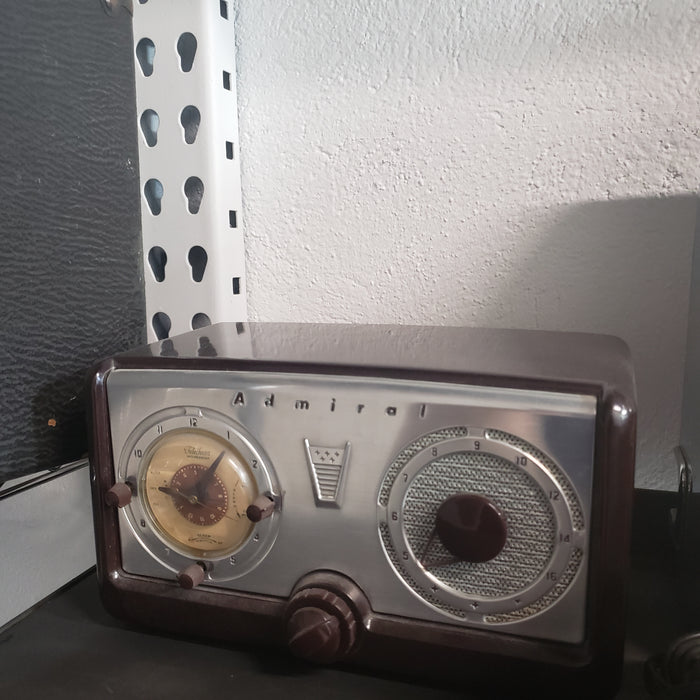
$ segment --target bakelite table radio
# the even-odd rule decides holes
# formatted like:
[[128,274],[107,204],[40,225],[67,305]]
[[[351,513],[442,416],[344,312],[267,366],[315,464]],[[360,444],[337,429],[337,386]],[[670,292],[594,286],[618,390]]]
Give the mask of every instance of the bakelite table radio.
[[619,683],[624,632],[625,587],[633,480],[636,409],[632,371],[626,347],[615,338],[580,334],[444,328],[294,324],[220,324],[115,357],[99,366],[92,381],[92,464],[99,582],[106,606],[117,616],[156,628],[238,642],[287,645],[296,656],[322,663],[337,662],[461,681],[467,687],[496,683],[534,684],[542,694],[612,694]]

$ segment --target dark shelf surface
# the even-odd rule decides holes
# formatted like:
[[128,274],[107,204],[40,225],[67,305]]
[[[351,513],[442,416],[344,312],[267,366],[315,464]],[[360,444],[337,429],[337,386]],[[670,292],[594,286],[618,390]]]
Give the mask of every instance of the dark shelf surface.
[[[131,627],[111,617],[100,605],[95,575],[91,574],[65,589],[0,635],[0,697],[37,698],[69,699],[123,697],[152,700],[188,697],[269,697],[279,695],[289,698],[321,697],[326,699],[402,697],[406,699],[431,698],[438,700],[470,699],[468,678],[463,689],[441,688],[407,679],[384,677],[336,668],[312,667],[289,657],[286,653],[257,647],[249,649],[213,644],[204,640],[163,635]],[[642,675],[642,664],[650,650],[646,648],[647,639],[630,639],[623,691],[617,697],[627,699],[645,697]],[[658,576],[650,580],[640,577],[633,584],[634,619],[643,614],[650,593],[659,589]]]
[[[292,658],[285,652],[255,647],[227,646],[192,638],[169,636],[132,627],[111,617],[101,606],[95,574],[90,574],[64,589],[0,635],[0,697],[69,699],[121,697],[152,700],[191,697],[271,697],[278,695],[289,699],[315,697],[327,699],[401,697],[405,699],[432,698],[439,700],[476,698],[470,692],[467,672],[463,688],[443,688],[404,678],[386,677],[339,668],[309,666]],[[643,664],[651,654],[663,650],[680,634],[700,629],[700,607],[694,595],[700,573],[676,557],[664,545],[667,529],[668,507],[673,504],[673,494],[638,492],[637,497],[626,653],[623,685],[618,700],[646,699],[643,678]]]

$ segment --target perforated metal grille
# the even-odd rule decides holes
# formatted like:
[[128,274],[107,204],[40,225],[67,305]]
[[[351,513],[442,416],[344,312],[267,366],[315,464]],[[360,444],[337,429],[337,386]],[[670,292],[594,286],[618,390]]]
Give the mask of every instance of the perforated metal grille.
[[578,570],[583,557],[583,551],[577,548],[572,554],[571,558],[567,567],[557,584],[545,595],[530,605],[508,613],[491,615],[485,617],[483,621],[491,623],[499,623],[514,622],[525,618],[540,612],[550,606],[566,589],[572,581]]
[[[547,496],[529,475],[504,458],[490,454],[472,451],[455,453],[438,458],[424,467],[409,486],[404,501],[403,520],[406,537],[416,559],[442,583],[462,594],[490,598],[500,598],[512,595],[528,586],[541,575],[553,555],[556,521]],[[434,535],[433,527],[440,504],[454,493],[484,494],[498,507],[506,520],[508,535],[504,549],[493,559],[485,563],[456,562],[440,566],[441,562],[455,559]]]
[[383,506],[387,506],[390,491],[396,476],[412,457],[425,448],[445,440],[460,437],[464,437],[468,435],[468,428],[464,427],[450,427],[423,436],[409,445],[398,455],[385,475],[381,488],[379,496],[379,503]]
[[503,431],[488,429],[485,435],[490,439],[500,441],[531,455],[545,466],[556,480],[568,503],[571,510],[572,520],[575,529],[580,530],[584,528],[584,519],[582,509],[577,496],[568,478],[558,465],[545,454],[523,439]]

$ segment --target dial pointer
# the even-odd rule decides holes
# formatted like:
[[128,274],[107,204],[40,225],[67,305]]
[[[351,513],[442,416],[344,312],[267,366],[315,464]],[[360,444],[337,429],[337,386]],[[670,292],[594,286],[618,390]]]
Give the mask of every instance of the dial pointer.
[[418,561],[425,570],[438,568],[456,563],[460,561],[459,557],[453,556],[444,557],[440,558],[434,554],[430,556],[429,551],[437,535],[438,535],[437,530],[434,526],[430,535],[418,558]]

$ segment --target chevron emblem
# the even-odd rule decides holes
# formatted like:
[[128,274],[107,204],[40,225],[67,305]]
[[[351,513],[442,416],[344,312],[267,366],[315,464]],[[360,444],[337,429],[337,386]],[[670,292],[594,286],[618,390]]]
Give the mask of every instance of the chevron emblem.
[[310,444],[309,440],[305,439],[304,444],[307,461],[310,473],[315,501],[318,506],[327,505],[339,507],[342,493],[342,489],[346,467],[349,461],[350,443],[346,442],[345,447],[334,447],[314,445]]

